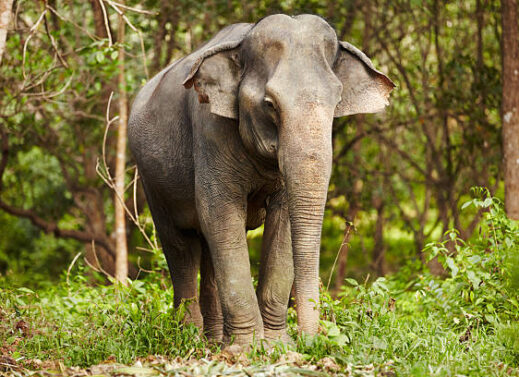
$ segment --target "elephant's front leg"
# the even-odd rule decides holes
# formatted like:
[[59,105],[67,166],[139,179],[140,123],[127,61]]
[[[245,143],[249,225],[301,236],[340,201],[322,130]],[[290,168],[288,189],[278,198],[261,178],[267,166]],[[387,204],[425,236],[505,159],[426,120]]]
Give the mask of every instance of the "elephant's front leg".
[[271,199],[268,206],[263,238],[260,269],[260,273],[257,296],[264,325],[265,338],[288,342],[290,339],[286,333],[287,311],[290,293],[294,278],[294,274],[289,217],[285,190],[275,194]]
[[233,336],[235,344],[250,344],[255,340],[263,338],[263,325],[256,297],[252,283],[245,228],[246,214],[246,196],[236,193],[230,194],[221,187],[216,187],[205,180],[206,184],[197,186],[197,207],[203,232],[209,246],[214,267],[217,286],[222,309],[224,323],[223,330],[223,342],[229,344]]

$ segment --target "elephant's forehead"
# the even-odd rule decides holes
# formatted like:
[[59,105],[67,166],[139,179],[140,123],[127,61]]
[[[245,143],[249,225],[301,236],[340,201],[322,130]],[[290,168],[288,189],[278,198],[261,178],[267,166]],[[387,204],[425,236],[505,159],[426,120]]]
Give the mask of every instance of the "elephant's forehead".
[[323,19],[317,16],[311,15],[301,15],[294,17],[283,15],[273,15],[265,18],[258,22],[245,39],[245,43],[254,48],[258,48],[262,49],[274,45],[283,49],[289,46],[297,47],[321,45],[327,49],[336,49],[337,43],[337,37],[335,32],[331,26]]

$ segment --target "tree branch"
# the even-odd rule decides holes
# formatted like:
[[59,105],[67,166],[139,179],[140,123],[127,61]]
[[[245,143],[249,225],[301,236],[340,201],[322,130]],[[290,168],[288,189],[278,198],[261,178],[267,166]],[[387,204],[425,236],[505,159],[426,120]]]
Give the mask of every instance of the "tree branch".
[[91,233],[83,231],[59,228],[56,222],[48,221],[39,216],[32,210],[23,209],[12,206],[0,199],[0,208],[11,215],[28,219],[31,223],[46,233],[51,234],[57,237],[66,238],[70,238],[87,243],[94,241],[112,255],[115,255],[110,245],[104,240],[96,237]]

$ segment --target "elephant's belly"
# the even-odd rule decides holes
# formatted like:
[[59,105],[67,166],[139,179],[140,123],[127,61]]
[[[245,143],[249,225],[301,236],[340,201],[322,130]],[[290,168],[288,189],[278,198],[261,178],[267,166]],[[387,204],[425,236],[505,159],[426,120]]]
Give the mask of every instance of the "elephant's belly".
[[156,213],[161,217],[166,217],[168,223],[172,224],[179,229],[192,229],[199,230],[200,226],[196,209],[194,187],[194,176],[191,172],[184,169],[172,168],[168,169],[155,165],[155,169],[146,169],[139,167],[143,174],[143,179],[145,183],[147,196],[148,201]]
[[191,230],[195,230],[200,231],[200,226],[194,200],[192,201],[187,201],[178,201],[171,206],[173,210],[170,215],[174,224],[175,224],[178,229]]
[[264,208],[255,208],[250,206],[250,203],[248,207],[246,230],[250,230],[255,229],[257,228],[264,223],[266,215],[266,209]]
[[267,199],[277,188],[278,186],[277,182],[270,183],[270,182],[257,190],[250,194],[249,194],[247,202],[247,222],[246,226],[247,230],[255,229],[264,223],[266,215]]

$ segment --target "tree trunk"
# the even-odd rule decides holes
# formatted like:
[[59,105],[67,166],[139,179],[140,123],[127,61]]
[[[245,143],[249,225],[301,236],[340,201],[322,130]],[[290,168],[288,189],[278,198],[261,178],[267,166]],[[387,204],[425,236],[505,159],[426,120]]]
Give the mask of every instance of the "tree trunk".
[[91,7],[93,12],[95,32],[96,36],[100,38],[108,38],[113,41],[111,26],[109,21],[108,14],[105,14],[107,8],[103,9],[101,3],[102,0],[90,0]]
[[127,100],[125,74],[124,59],[124,46],[125,22],[121,15],[119,17],[118,36],[118,40],[120,44],[119,51],[119,70],[118,75],[119,97],[119,115],[116,156],[115,177],[115,223],[116,245],[115,277],[117,281],[126,284],[128,273],[128,260],[127,241],[124,202],[125,181],[126,159],[127,127],[127,122],[128,118],[127,109],[128,102]]
[[519,53],[518,4],[517,0],[502,0],[502,65],[502,78],[503,82],[502,91],[502,137],[504,157],[505,187],[505,208],[508,216],[513,219],[519,220]]
[[10,21],[12,10],[12,6],[13,0],[0,0],[0,63],[1,65],[3,53],[5,49],[8,29]]

